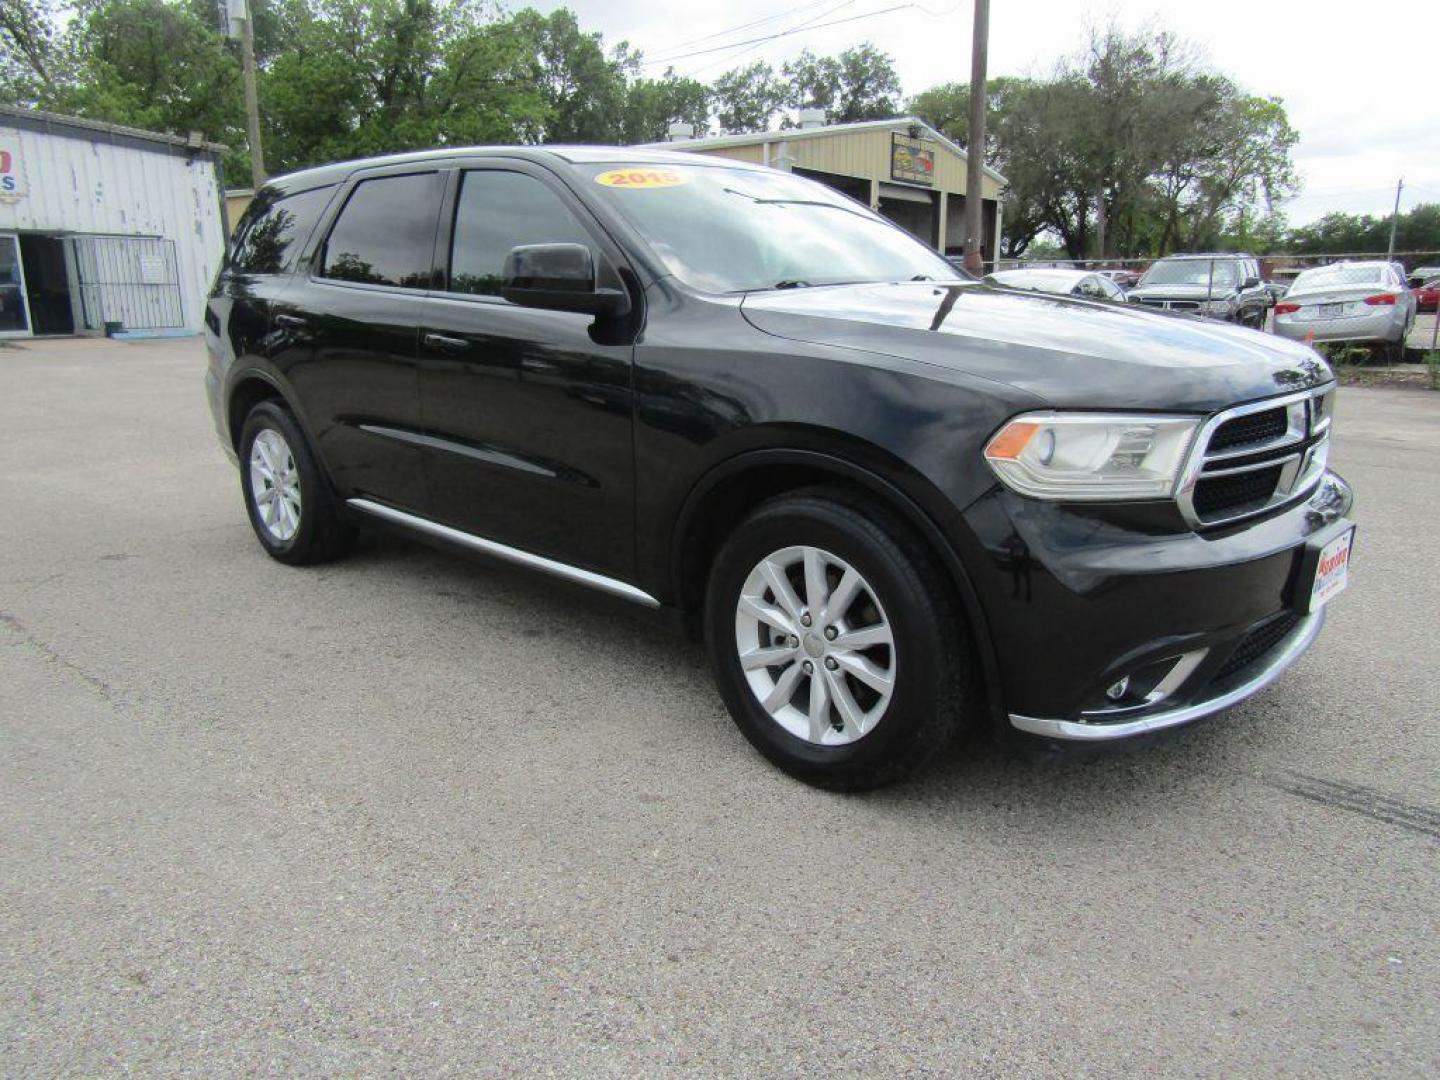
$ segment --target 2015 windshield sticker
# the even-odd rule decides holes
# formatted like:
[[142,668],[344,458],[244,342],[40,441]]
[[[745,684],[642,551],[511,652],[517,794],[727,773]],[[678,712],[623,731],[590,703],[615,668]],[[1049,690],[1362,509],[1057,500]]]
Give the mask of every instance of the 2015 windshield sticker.
[[630,189],[648,189],[672,187],[685,184],[689,181],[684,175],[677,171],[665,169],[615,169],[598,174],[595,178],[596,182],[605,186]]

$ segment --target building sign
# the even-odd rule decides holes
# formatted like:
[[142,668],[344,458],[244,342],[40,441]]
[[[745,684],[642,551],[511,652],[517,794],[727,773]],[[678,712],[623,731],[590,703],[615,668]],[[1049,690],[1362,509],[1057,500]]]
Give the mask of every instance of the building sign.
[[934,181],[935,153],[933,147],[926,144],[925,140],[892,132],[891,163],[891,179],[930,186]]
[[0,133],[0,204],[8,204],[16,202],[27,194],[27,188],[19,154],[19,139],[10,132]]

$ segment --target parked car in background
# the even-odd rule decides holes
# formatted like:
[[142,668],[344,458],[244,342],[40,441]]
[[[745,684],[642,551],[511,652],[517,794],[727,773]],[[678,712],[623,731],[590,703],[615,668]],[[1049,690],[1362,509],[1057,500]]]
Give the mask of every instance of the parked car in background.
[[1266,281],[1261,283],[1268,296],[1271,308],[1287,294],[1291,287],[1291,283],[1283,281]]
[[1420,266],[1412,270],[1408,276],[1408,282],[1413,288],[1435,278],[1440,278],[1440,264],[1430,266]]
[[991,273],[983,279],[988,283],[1005,287],[1121,302],[1126,300],[1125,292],[1112,280],[1099,272],[1058,268],[1034,269],[1020,268]]
[[1271,301],[1261,282],[1258,261],[1252,256],[1240,254],[1185,254],[1168,256],[1153,263],[1127,297],[1132,302],[1171,311],[1181,311],[1263,329]]
[[1424,282],[1417,288],[1413,290],[1416,300],[1417,311],[1427,312],[1440,310],[1440,276],[1436,276]]
[[1408,286],[1402,269],[1396,264],[1380,261],[1339,262],[1306,270],[1298,276],[1285,298],[1275,306],[1274,333],[1287,338],[1372,345],[1383,351],[1388,359],[1397,360],[1403,355],[1405,338],[1416,317],[1416,297]]
[[[1348,571],[1350,489],[1327,468],[1336,382],[1323,358],[1297,342],[1116,305],[991,287],[961,277],[930,247],[834,189],[769,167],[697,155],[591,147],[454,148],[323,166],[267,182],[248,207],[206,307],[207,397],[258,544],[279,563],[316,564],[343,554],[363,522],[512,563],[673,615],[704,638],[720,694],[741,732],[774,763],[813,784],[855,789],[893,780],[940,750],[962,727],[987,724],[1051,741],[1125,740],[1216,714],[1269,685],[1312,644]],[[533,721],[563,731],[588,720],[560,683]],[[522,625],[563,621],[566,602],[516,595]],[[246,563],[245,595],[292,587],[295,580]],[[528,645],[539,666],[554,666],[540,638]],[[446,647],[487,648],[483,633]]]
[[1110,280],[1123,289],[1131,288],[1138,283],[1141,275],[1136,271],[1120,268],[1104,269],[1096,272]]

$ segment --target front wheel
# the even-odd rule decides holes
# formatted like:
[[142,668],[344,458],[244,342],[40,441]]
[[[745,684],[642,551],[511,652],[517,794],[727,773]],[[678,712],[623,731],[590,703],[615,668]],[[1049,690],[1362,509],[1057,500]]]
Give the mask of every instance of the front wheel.
[[821,489],[775,499],[754,511],[730,536],[713,563],[706,603],[706,641],[719,689],[734,720],[751,743],[779,767],[804,781],[828,788],[858,790],[896,780],[935,753],[953,734],[975,705],[969,683],[970,653],[963,623],[955,610],[951,588],[920,543],[898,521],[840,492]]

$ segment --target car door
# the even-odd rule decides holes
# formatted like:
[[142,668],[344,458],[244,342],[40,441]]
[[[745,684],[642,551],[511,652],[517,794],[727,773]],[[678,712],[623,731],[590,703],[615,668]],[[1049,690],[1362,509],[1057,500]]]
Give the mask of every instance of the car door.
[[366,497],[425,514],[429,509],[423,453],[416,439],[421,431],[417,342],[423,298],[433,280],[435,235],[443,193],[443,177],[439,169],[371,170],[352,179],[308,261],[275,303],[271,335],[276,342],[275,363],[292,388],[333,482],[343,498]]
[[426,302],[421,338],[420,388],[435,516],[440,522],[493,541],[624,580],[634,575],[634,527],[632,339],[607,336],[592,315],[521,307],[499,296],[506,254],[515,246],[540,243],[581,243],[591,248],[599,283],[624,288],[617,270],[626,260],[578,199],[547,170],[518,161],[494,161],[458,168],[452,173],[441,235],[442,286]]

